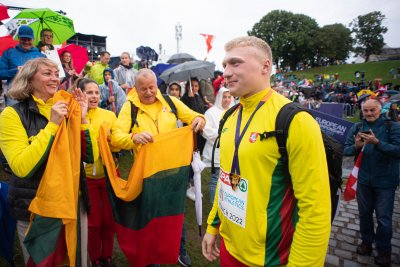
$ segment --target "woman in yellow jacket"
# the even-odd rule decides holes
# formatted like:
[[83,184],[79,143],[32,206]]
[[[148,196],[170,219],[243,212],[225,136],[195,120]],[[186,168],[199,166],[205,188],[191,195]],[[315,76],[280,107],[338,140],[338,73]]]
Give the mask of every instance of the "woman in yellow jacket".
[[[111,259],[113,250],[114,232],[112,211],[108,197],[107,187],[104,170],[100,156],[94,159],[94,164],[86,164],[85,169],[89,194],[91,205],[91,211],[88,217],[88,253],[93,266],[113,266]],[[95,133],[96,138],[98,138],[100,126],[105,122],[109,124],[110,130],[116,119],[116,115],[111,111],[103,109],[97,106],[100,100],[100,92],[97,83],[93,80],[85,78],[83,79],[78,79],[76,85],[79,88],[86,94],[89,102],[86,117],[87,121],[92,127]],[[94,154],[99,156],[99,153]]]

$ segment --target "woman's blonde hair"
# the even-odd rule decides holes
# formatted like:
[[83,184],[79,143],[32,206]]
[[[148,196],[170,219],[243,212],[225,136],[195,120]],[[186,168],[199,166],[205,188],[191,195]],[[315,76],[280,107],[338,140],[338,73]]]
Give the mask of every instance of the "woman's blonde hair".
[[23,66],[18,72],[13,81],[10,89],[8,92],[7,96],[18,101],[22,101],[30,97],[33,89],[30,82],[41,66],[53,67],[58,69],[57,64],[51,60],[46,58],[35,58],[37,59],[32,59],[26,62]]

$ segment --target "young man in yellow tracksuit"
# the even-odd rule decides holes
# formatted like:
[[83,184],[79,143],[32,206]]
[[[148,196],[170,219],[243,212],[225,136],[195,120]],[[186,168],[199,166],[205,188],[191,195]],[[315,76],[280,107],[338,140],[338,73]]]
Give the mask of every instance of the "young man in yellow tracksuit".
[[[275,130],[275,121],[280,108],[290,101],[271,90],[269,80],[272,64],[272,53],[267,43],[255,37],[243,37],[232,40],[224,46],[227,52],[223,62],[225,70],[224,77],[231,94],[240,97],[240,105],[225,123],[221,133],[220,160],[221,173],[218,182],[213,206],[208,218],[208,228],[202,244],[203,254],[208,260],[213,261],[220,255],[221,266],[323,266],[330,234],[330,217],[331,212],[329,182],[323,142],[318,124],[309,114],[302,112],[295,116],[290,126],[287,145],[291,181],[285,178],[278,146],[274,137],[261,140],[260,134]],[[221,237],[220,249],[216,245],[216,237],[218,233]]]

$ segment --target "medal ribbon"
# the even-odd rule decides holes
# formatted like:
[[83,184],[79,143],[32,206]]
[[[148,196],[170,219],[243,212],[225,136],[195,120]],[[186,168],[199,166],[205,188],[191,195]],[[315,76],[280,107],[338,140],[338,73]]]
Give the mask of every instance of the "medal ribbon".
[[230,176],[234,174],[241,176],[240,175],[240,168],[239,163],[238,152],[239,146],[244,135],[251,121],[255,114],[262,105],[268,100],[272,93],[272,89],[269,90],[269,91],[258,104],[257,106],[249,118],[246,124],[241,133],[240,132],[241,123],[242,119],[242,111],[243,107],[244,106],[240,105],[238,113],[238,117],[237,122],[235,136],[235,149],[232,163],[231,172]]

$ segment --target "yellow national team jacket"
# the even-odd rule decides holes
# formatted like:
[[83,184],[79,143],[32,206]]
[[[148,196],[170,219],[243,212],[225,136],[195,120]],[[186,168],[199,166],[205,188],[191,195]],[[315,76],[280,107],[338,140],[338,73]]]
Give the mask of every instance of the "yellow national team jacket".
[[[86,115],[87,122],[92,126],[94,132],[95,140],[99,137],[100,126],[105,122],[108,124],[108,128],[111,129],[116,119],[116,116],[114,112],[100,108],[99,107],[94,109],[89,109]],[[104,168],[98,151],[95,151],[96,158],[94,160],[94,164],[86,164],[85,167],[86,176],[89,178],[101,178],[105,177],[104,172]],[[98,146],[95,146],[95,149],[98,149]]]
[[[127,96],[128,101],[124,104],[114,125],[112,131],[112,135],[111,146],[127,150],[134,149],[135,155],[140,151],[142,145],[137,145],[133,143],[132,138],[134,134],[146,131],[150,132],[153,136],[159,133],[164,133],[177,128],[177,120],[170,107],[158,89],[156,97],[159,100],[150,105],[145,105],[141,103],[137,94],[133,93]],[[197,113],[189,108],[178,99],[174,97],[170,97],[176,108],[178,118],[184,123],[190,125],[195,117],[201,116],[205,119],[204,115]],[[133,126],[130,134],[132,120],[131,115],[131,100],[138,108],[137,121],[138,123]]]

